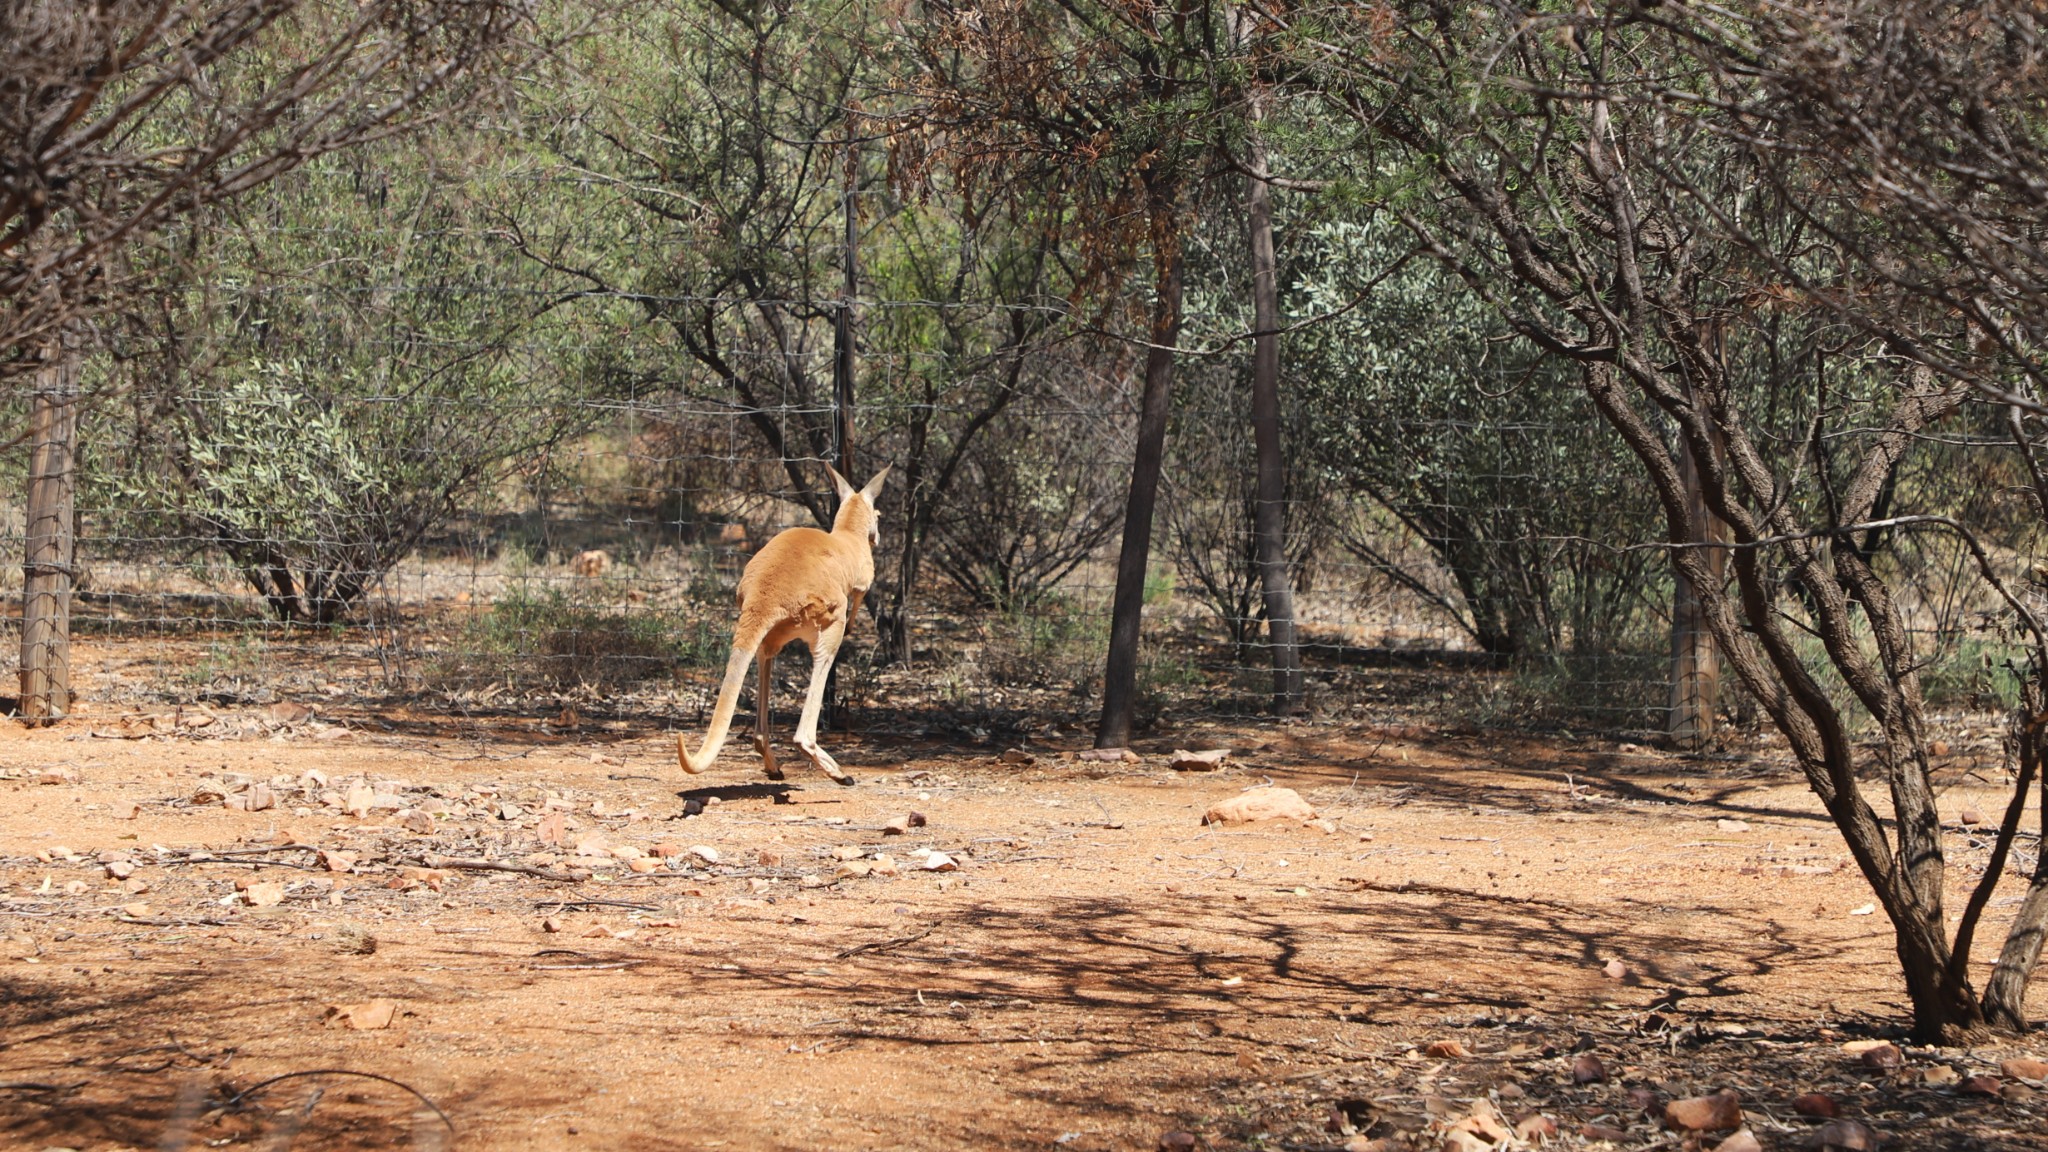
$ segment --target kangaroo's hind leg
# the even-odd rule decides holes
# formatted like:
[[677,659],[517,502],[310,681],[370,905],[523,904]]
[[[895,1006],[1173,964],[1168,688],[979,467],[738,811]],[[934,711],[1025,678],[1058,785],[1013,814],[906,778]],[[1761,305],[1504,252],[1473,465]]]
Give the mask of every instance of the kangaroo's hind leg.
[[783,780],[784,775],[773,754],[769,733],[773,654],[764,646],[758,658],[759,671],[756,702],[757,708],[755,746],[762,759],[764,774],[771,780]]
[[838,765],[835,759],[818,746],[816,736],[829,671],[845,634],[847,621],[842,614],[835,623],[820,633],[813,645],[813,669],[800,721],[794,742],[799,749],[819,768],[841,785],[853,785],[856,781]]

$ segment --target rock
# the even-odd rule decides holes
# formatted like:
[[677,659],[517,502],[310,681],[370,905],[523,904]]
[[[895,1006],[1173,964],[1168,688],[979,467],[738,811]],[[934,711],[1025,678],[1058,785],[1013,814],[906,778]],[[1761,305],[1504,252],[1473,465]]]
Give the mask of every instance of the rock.
[[388,1028],[396,1017],[397,1007],[394,1001],[384,999],[378,999],[359,1004],[331,1007],[327,1014],[330,1022],[344,1025],[353,1030],[379,1030]]
[[1230,749],[1215,749],[1195,752],[1176,750],[1169,759],[1169,766],[1176,771],[1191,771],[1200,772],[1213,771],[1223,765],[1230,755]]
[[2034,1101],[2038,1094],[2035,1090],[2023,1084],[2015,1082],[2008,1082],[2003,1085],[1999,1094],[2001,1098],[2010,1103],[2028,1103]]
[[1944,1064],[1934,1064],[1920,1070],[1920,1078],[1923,1082],[1932,1086],[1940,1087],[1955,1084],[1961,1079],[1961,1075],[1954,1067]]
[[1482,1141],[1482,1147],[1489,1147],[1510,1140],[1512,1134],[1489,1101],[1480,1098],[1474,1105],[1468,1115],[1453,1123],[1449,1129],[1451,1133],[1464,1132]]
[[944,872],[957,870],[958,866],[956,862],[946,854],[942,852],[932,852],[921,859],[917,866],[922,870],[940,872]]
[[1747,1127],[1738,1130],[1715,1146],[1714,1152],[1763,1152],[1763,1145]]
[[1602,973],[1608,978],[1614,980],[1624,980],[1629,974],[1629,970],[1623,962],[1617,959],[1611,959],[1602,966]]
[[688,850],[688,854],[709,865],[715,865],[721,862],[721,854],[711,846],[699,844],[691,846]]
[[1958,821],[1967,826],[1975,826],[1983,824],[1983,818],[1977,810],[1970,808],[1964,808],[1958,814]]
[[899,867],[891,855],[879,854],[874,857],[872,864],[874,874],[881,876],[895,876],[899,874]]
[[663,842],[652,846],[651,853],[655,858],[666,859],[683,855],[685,850],[681,846],[671,842]]
[[122,908],[123,914],[134,919],[148,918],[152,912],[152,906],[142,901],[125,905]]
[[1010,748],[1002,752],[1000,756],[1001,763],[1024,766],[1035,764],[1037,759],[1034,755],[1020,748]]
[[110,807],[112,818],[120,820],[133,820],[139,816],[140,805],[132,801],[115,801]]
[[500,801],[495,806],[497,819],[504,821],[515,821],[521,819],[524,814],[524,809],[518,804],[507,801]]
[[914,810],[908,813],[908,817],[909,826],[913,828],[919,828],[927,826],[928,821],[926,816],[922,813]]
[[1469,1059],[1470,1053],[1459,1041],[1452,1039],[1431,1042],[1425,1049],[1425,1054],[1430,1057],[1446,1059]]
[[908,816],[899,816],[891,819],[883,826],[882,831],[885,836],[903,835],[908,833],[910,826]]
[[274,793],[268,785],[259,783],[252,785],[245,790],[233,793],[225,797],[224,806],[232,810],[255,812],[267,810],[275,806],[276,801]]
[[1881,1146],[1881,1138],[1876,1131],[1858,1121],[1836,1119],[1824,1124],[1814,1131],[1807,1141],[1807,1147],[1826,1152],[1875,1152]]
[[1441,1152],[1492,1152],[1493,1145],[1488,1141],[1467,1131],[1454,1128],[1444,1134],[1438,1146]]
[[1900,1069],[1904,1064],[1904,1056],[1897,1047],[1887,1042],[1879,1042],[1858,1053],[1858,1062],[1866,1068],[1888,1072]]
[[419,835],[433,835],[436,826],[433,817],[426,812],[415,809],[401,811],[398,817],[398,823],[405,829]]
[[1597,1056],[1589,1052],[1583,1052],[1574,1057],[1571,1070],[1573,1081],[1579,1084],[1586,1084],[1606,1081],[1608,1076],[1603,1063]]
[[606,850],[609,855],[616,859],[629,863],[647,857],[648,853],[637,845],[623,844],[614,846]]
[[1249,790],[1211,806],[1204,815],[1202,822],[1206,824],[1225,824],[1246,823],[1277,819],[1290,819],[1305,823],[1317,819],[1317,813],[1292,789],[1281,787],[1260,787]]
[[1534,1143],[1554,1137],[1558,1131],[1558,1126],[1552,1118],[1541,1114],[1532,1114],[1523,1117],[1515,1124],[1514,1133],[1517,1138],[1527,1143]]
[[1724,1089],[1711,1095],[1686,1098],[1669,1102],[1665,1105],[1663,1118],[1666,1125],[1676,1130],[1692,1132],[1719,1131],[1739,1128],[1743,1122],[1740,1096],[1732,1090]]
[[319,861],[329,872],[346,873],[354,868],[358,860],[358,853],[335,849],[324,849],[319,852]]
[[841,878],[864,878],[872,873],[874,866],[872,862],[862,859],[855,859],[843,862],[835,870],[835,875]]
[[638,874],[650,874],[666,868],[665,862],[660,858],[649,856],[645,856],[626,861],[630,872]]
[[264,710],[264,718],[274,724],[286,726],[300,724],[311,718],[313,710],[305,705],[286,701],[281,701],[271,705]]
[[1790,1105],[1795,1113],[1806,1116],[1824,1119],[1832,1119],[1840,1116],[1840,1106],[1832,1097],[1821,1093],[1807,1093],[1794,1098]]
[[1750,825],[1745,821],[1737,819],[1722,818],[1717,820],[1717,829],[1722,832],[1735,833],[1747,833],[1750,829]]
[[105,874],[111,879],[120,880],[125,880],[131,877],[136,870],[136,866],[131,862],[126,860],[113,860],[104,865]]
[[1201,1147],[1201,1141],[1195,1134],[1183,1131],[1171,1131],[1163,1134],[1159,1139],[1158,1146],[1159,1152],[1194,1152]]
[[1626,1094],[1631,1104],[1636,1110],[1648,1115],[1658,1115],[1661,1111],[1659,1095],[1652,1089],[1645,1086],[1632,1086],[1627,1089]]
[[564,931],[565,927],[564,921],[554,915],[542,918],[541,927],[543,932],[552,934]]
[[1590,1141],[1601,1141],[1618,1144],[1630,1142],[1630,1134],[1624,1130],[1596,1123],[1590,1123],[1581,1126],[1577,1133],[1584,1139]]
[[784,859],[782,851],[771,849],[763,849],[757,855],[757,862],[759,866],[773,868],[781,867]]
[[2000,1073],[2008,1078],[2036,1081],[2048,1080],[2048,1062],[2030,1057],[2017,1057],[2000,1062]]
[[540,842],[546,845],[561,846],[567,844],[567,818],[565,812],[558,810],[549,810],[536,825],[535,833]]
[[[1928,744],[1928,752],[1935,757],[1947,757],[1952,749],[1946,741],[1937,739]],[[1974,822],[1966,819],[1965,822]]]
[[1085,749],[1076,754],[1078,759],[1086,761],[1113,762],[1138,762],[1140,758],[1134,751],[1122,748],[1108,748],[1104,749]]
[[285,885],[278,881],[254,881],[246,884],[241,893],[245,903],[252,907],[271,907],[282,903],[285,897]]
[[1957,1085],[1957,1093],[1964,1095],[1995,1098],[2000,1096],[2004,1085],[1999,1077],[1986,1074],[1976,1074],[1962,1079]]
[[830,855],[837,861],[851,861],[860,859],[866,855],[865,849],[857,846],[841,846],[833,848]]

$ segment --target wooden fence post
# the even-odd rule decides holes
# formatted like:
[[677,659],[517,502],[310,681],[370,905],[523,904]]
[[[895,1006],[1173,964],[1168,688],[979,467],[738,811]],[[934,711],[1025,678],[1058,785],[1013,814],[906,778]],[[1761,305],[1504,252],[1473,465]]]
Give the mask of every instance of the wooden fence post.
[[49,352],[49,359],[39,371],[31,401],[31,445],[28,478],[20,668],[20,714],[26,725],[41,726],[63,720],[70,711],[69,622],[73,578],[74,542],[73,536],[79,359],[74,341],[67,337]]

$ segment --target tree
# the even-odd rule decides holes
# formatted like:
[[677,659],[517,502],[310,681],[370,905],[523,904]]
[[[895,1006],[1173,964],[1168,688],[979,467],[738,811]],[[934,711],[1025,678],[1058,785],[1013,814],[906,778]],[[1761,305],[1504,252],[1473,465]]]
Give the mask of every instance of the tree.
[[[1918,605],[1890,556],[1856,546],[1878,528],[1949,534],[1949,552],[1971,579],[1955,593],[2004,608],[2029,651],[2040,652],[2040,625],[1974,531],[1925,492],[1898,492],[1889,481],[1929,435],[1972,419],[1970,387],[1883,342],[1852,339],[1828,304],[1779,275],[1789,267],[1815,279],[1848,265],[1837,240],[1790,201],[1804,190],[1765,182],[1727,108],[1729,91],[1759,82],[1624,3],[1552,13],[1505,2],[1483,7],[1415,2],[1345,44],[1315,86],[1355,117],[1404,180],[1389,182],[1384,198],[1427,253],[1466,282],[1524,338],[1579,365],[1586,393],[1635,458],[1665,514],[1664,552],[1693,591],[1728,664],[1784,737],[1892,923],[1919,1039],[1967,1037],[2012,1009],[1977,997],[1968,968],[1970,944],[1999,871],[1985,875],[1949,935],[1942,830],[1933,787],[1920,671],[1929,655]],[[2001,958],[1990,986],[2002,998],[2025,981],[2033,958],[2024,947]],[[2038,938],[2048,903],[2028,903],[2009,938]],[[1863,769],[1882,778],[1893,815],[1882,820],[1865,791]],[[1703,512],[1727,524],[1729,544],[1707,546]],[[1897,313],[1906,340],[1930,315],[1908,308]],[[1703,508],[1691,501],[1681,466],[1696,474]],[[1725,577],[1707,559],[1708,547],[1730,557]],[[1868,756],[1858,746],[1864,724],[1876,744]],[[1889,490],[1893,515],[1874,514]],[[1816,443],[1840,448],[1817,462]]]
[[1058,218],[1078,245],[1084,266],[1076,289],[1107,296],[1137,253],[1143,251],[1151,273],[1142,341],[1146,351],[1133,457],[1119,553],[1097,747],[1122,747],[1130,740],[1134,718],[1143,597],[1169,417],[1175,356],[1183,322],[1184,231],[1205,156],[1212,155],[1220,112],[1237,98],[1215,66],[1229,35],[1220,9],[1190,2],[1064,3],[1057,0],[1008,0],[992,5],[940,4],[931,8],[916,42],[920,70],[893,141],[900,170],[922,188],[943,172],[958,195],[973,204],[1000,194],[1059,204]]
[[531,13],[530,0],[98,0],[7,0],[0,8],[0,321],[0,374],[15,375],[33,367],[35,345],[132,283],[120,270],[124,247],[183,215],[246,192],[314,157],[407,129],[443,111],[454,87],[502,48]]

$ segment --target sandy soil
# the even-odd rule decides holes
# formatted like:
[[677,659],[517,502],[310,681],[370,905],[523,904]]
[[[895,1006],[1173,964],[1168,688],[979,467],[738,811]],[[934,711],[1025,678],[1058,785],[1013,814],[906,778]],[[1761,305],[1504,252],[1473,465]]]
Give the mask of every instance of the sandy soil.
[[[1005,762],[998,748],[832,737],[860,786],[844,790],[795,762],[787,802],[737,792],[687,818],[680,790],[760,782],[743,740],[706,776],[683,779],[660,732],[574,728],[573,717],[508,718],[457,739],[395,715],[351,730],[281,707],[86,719],[43,733],[0,723],[1,1145],[90,1149],[171,1147],[561,1149],[1154,1149],[1166,1132],[1194,1132],[1208,1148],[1343,1148],[1353,1127],[1402,1147],[1437,1147],[1437,1130],[1488,1100],[1510,1121],[1533,1111],[1557,1121],[1561,1146],[1679,1147],[1628,1093],[1664,1099],[1735,1088],[1764,1148],[1800,1147],[1815,1123],[1788,1108],[1794,1095],[1823,1090],[1905,1148],[2048,1148],[2046,1095],[1971,1096],[1951,1081],[2020,1054],[2048,1057],[2048,1039],[1906,1053],[1905,1069],[1874,1072],[1841,1048],[1904,1019],[1889,929],[1803,784],[1767,756],[1693,762],[1610,742],[1324,725],[1190,726],[1143,744],[1140,763],[1082,761],[1079,738],[1032,743],[1033,763]],[[1265,781],[1299,790],[1324,822],[1204,828],[1205,807]],[[1165,766],[1174,746],[1237,749],[1222,771],[1182,774]],[[1996,811],[1996,782],[1959,774],[1944,804]],[[1602,1057],[1611,1078],[1579,1086],[1569,1072],[1580,1049]],[[545,875],[446,867],[446,858],[527,867]],[[632,850],[666,853],[655,872],[631,872]],[[924,871],[917,849],[945,852],[957,870]],[[928,822],[895,836],[884,825],[915,810]],[[1964,847],[1954,883],[1974,879]]]

